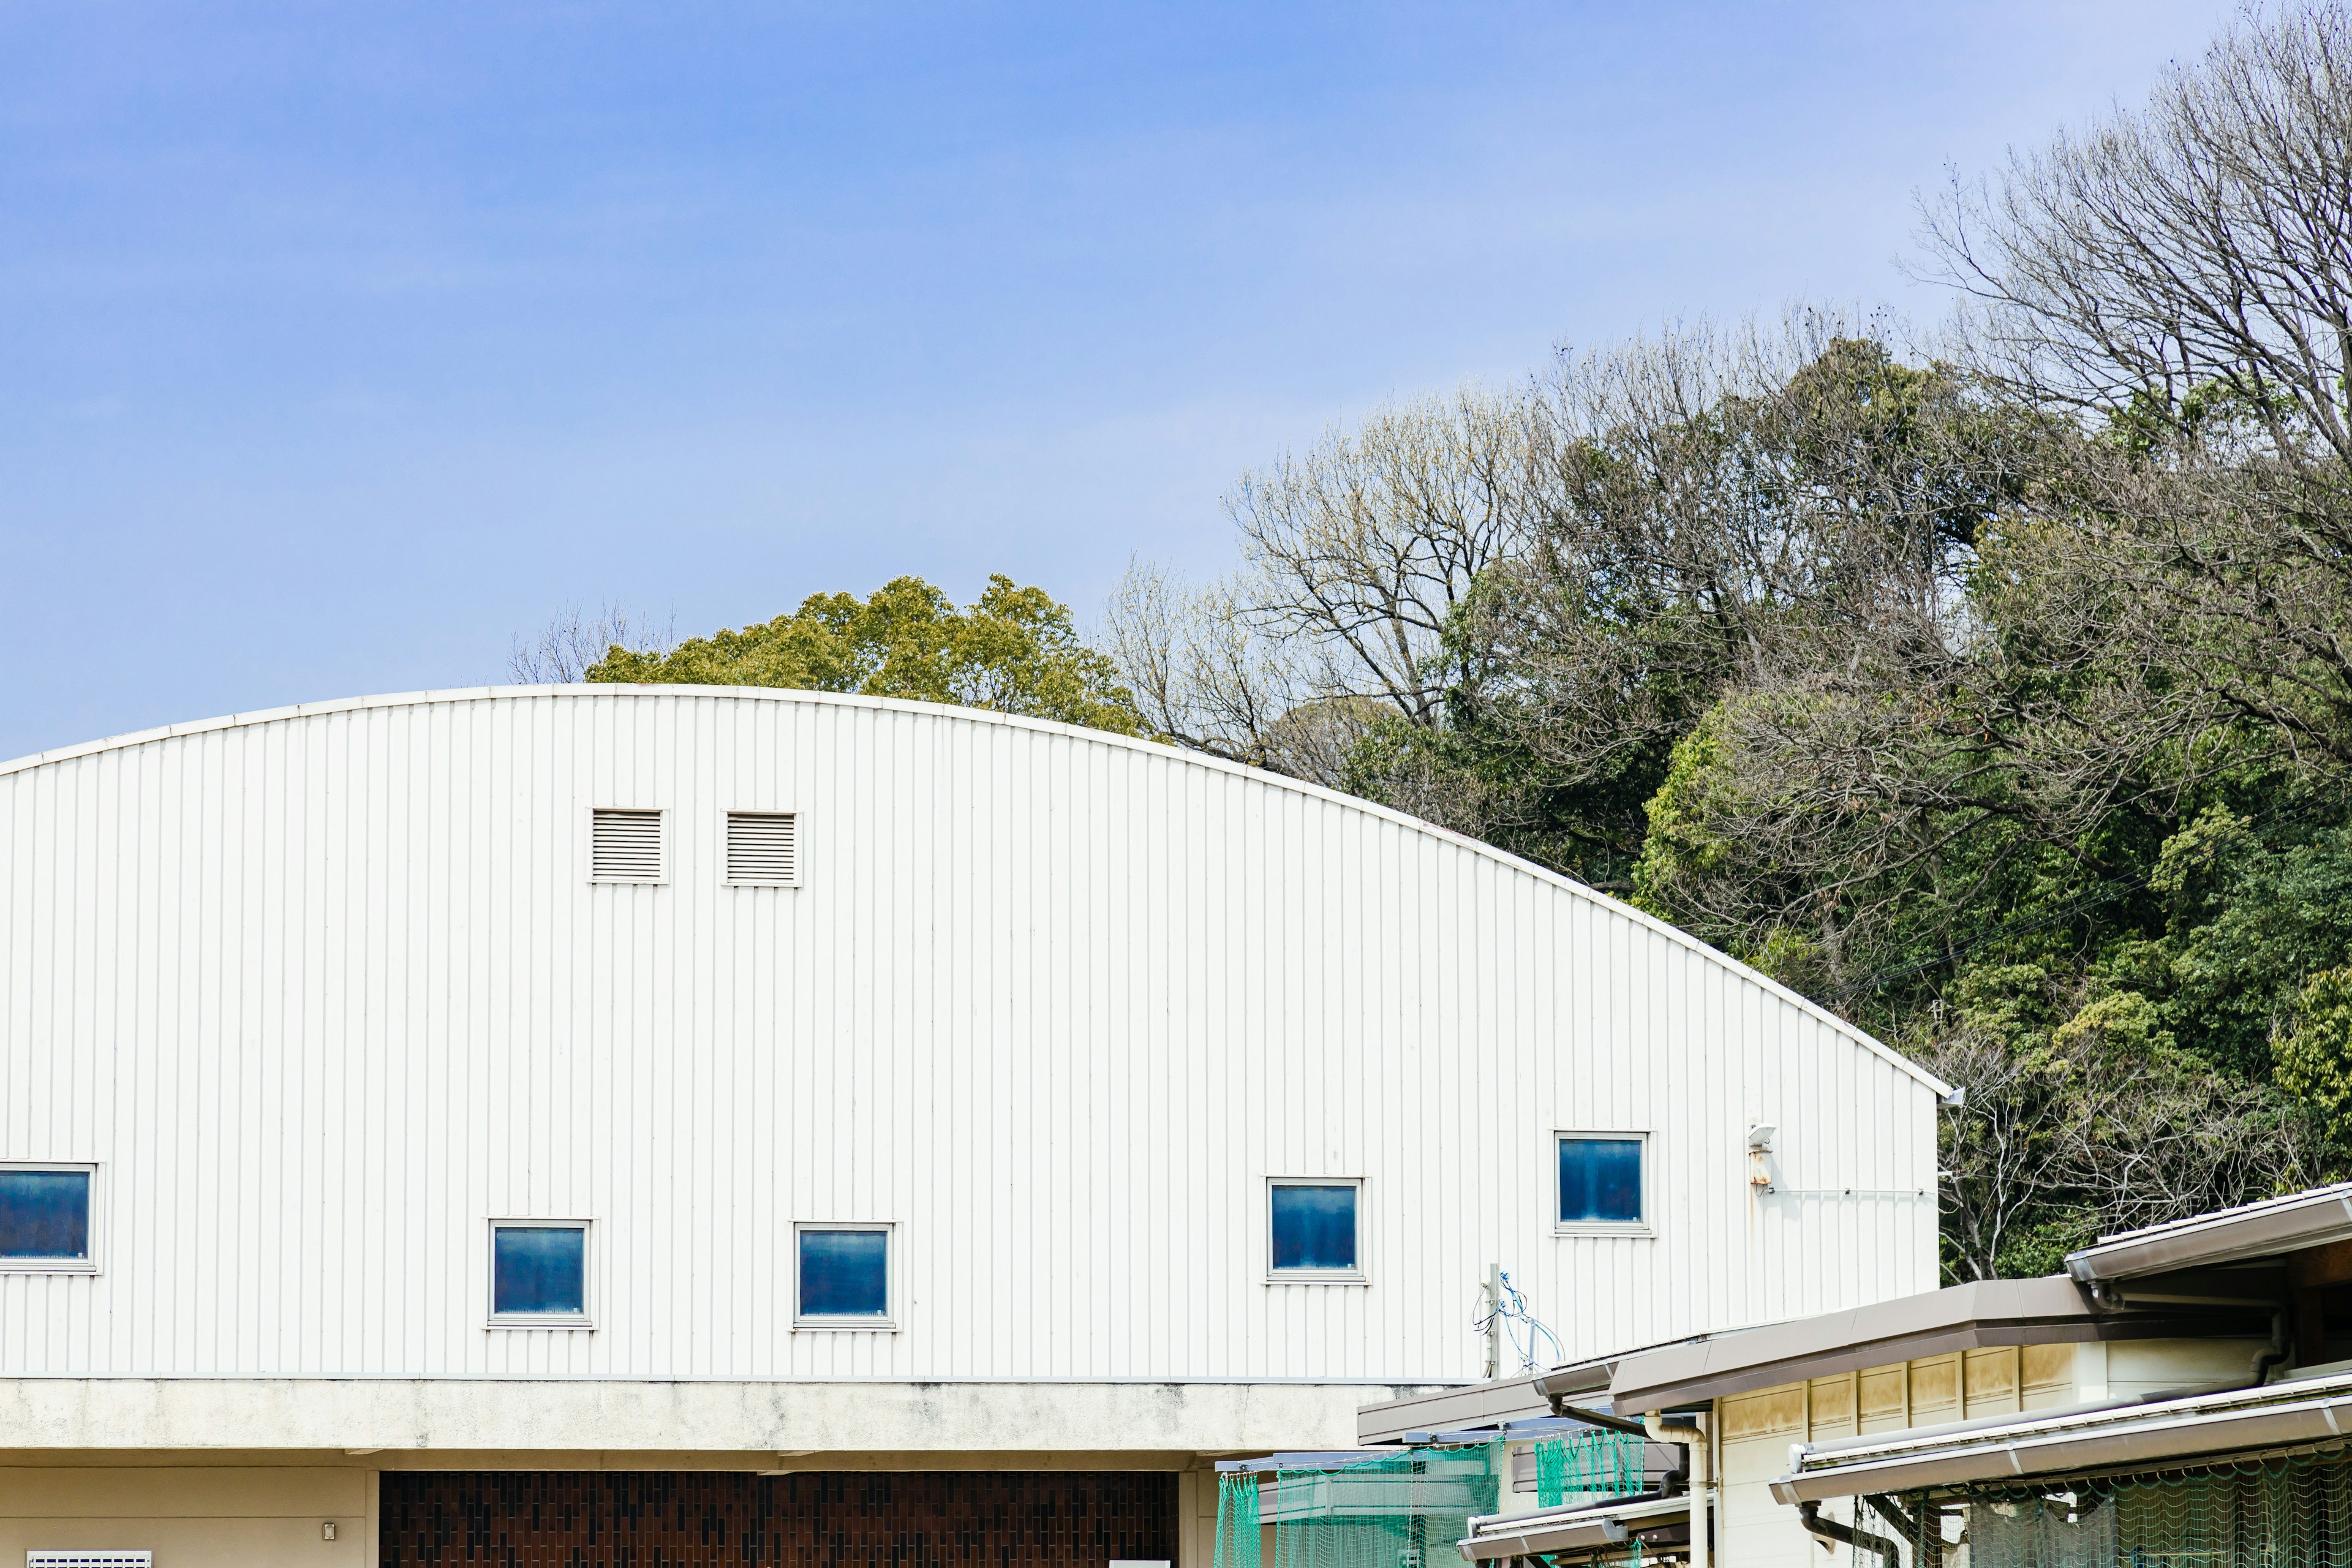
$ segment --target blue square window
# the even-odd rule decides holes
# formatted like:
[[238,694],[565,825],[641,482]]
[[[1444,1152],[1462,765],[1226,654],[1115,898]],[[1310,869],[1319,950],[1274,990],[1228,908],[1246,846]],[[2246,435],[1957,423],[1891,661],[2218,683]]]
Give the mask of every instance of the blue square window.
[[585,1317],[585,1226],[502,1224],[493,1227],[493,1313],[502,1317]]
[[9,1169],[0,1169],[0,1261],[87,1264],[90,1257],[90,1171],[83,1170]]
[[889,1235],[887,1228],[814,1227],[801,1228],[798,1237],[799,1316],[804,1319],[887,1321],[889,1306],[888,1279]]
[[1275,1271],[1353,1272],[1359,1270],[1358,1216],[1359,1187],[1352,1183],[1340,1184],[1276,1184],[1270,1188],[1271,1258]]
[[1559,1139],[1559,1221],[1564,1225],[1591,1224],[1638,1225],[1643,1223],[1643,1139],[1564,1136]]

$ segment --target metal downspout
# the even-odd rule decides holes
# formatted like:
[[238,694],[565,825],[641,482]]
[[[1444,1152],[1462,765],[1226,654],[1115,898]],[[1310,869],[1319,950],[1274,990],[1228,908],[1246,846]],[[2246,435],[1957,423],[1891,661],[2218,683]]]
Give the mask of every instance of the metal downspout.
[[1682,1416],[1670,1423],[1654,1414],[1645,1418],[1645,1431],[1654,1440],[1683,1446],[1685,1456],[1685,1465],[1690,1476],[1690,1547],[1686,1568],[1711,1568],[1712,1531],[1714,1518],[1712,1469],[1706,1426],[1697,1416]]
[[1896,1542],[1885,1537],[1822,1518],[1820,1511],[1822,1505],[1819,1501],[1806,1501],[1800,1505],[1800,1517],[1805,1530],[1818,1539],[1871,1551],[1880,1554],[1886,1568],[1901,1568]]

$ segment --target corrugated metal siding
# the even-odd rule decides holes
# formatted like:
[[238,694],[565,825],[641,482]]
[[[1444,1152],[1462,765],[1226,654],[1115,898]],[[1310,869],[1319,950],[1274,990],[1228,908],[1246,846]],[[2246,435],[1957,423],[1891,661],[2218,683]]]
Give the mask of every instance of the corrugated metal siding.
[[[577,689],[351,705],[83,751],[0,775],[0,1158],[103,1161],[102,1272],[94,1279],[0,1275],[0,1374],[1429,1379],[1475,1375],[1482,1344],[1467,1327],[1486,1263],[1510,1268],[1573,1354],[1932,1288],[1933,1200],[1754,1195],[1742,1142],[1750,1117],[1777,1122],[1786,1185],[1933,1189],[1933,1089],[1761,981],[1585,892],[1382,812],[1164,750],[950,710],[778,694]],[[904,1268],[902,1332],[793,1331],[792,1230],[799,1219],[897,1221]],[[488,1331],[486,1218],[593,1216],[594,1332]],[[1551,1234],[1554,1129],[1649,1129],[1659,1168],[1654,1239]],[[1268,1175],[1362,1176],[1369,1285],[1266,1285],[1262,1185]],[[667,810],[667,885],[590,885],[586,816],[597,805]],[[722,886],[727,809],[800,812],[803,888]]]

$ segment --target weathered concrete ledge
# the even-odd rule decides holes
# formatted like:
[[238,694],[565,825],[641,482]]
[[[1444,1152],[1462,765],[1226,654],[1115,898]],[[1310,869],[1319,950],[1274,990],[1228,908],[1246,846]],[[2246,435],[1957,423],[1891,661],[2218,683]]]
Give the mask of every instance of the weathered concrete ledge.
[[1421,1392],[1417,1386],[1304,1383],[688,1382],[685,1381],[0,1378],[0,1449],[209,1449],[682,1453],[1014,1453],[1041,1447],[1103,1453],[1237,1452],[1353,1447],[1359,1405]]

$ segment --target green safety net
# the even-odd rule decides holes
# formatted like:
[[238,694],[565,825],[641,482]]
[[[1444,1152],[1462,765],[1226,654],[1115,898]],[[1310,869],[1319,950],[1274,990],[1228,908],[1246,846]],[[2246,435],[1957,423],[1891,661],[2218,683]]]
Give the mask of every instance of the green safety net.
[[[1436,1568],[1457,1562],[1456,1547],[1473,1517],[1496,1512],[1509,1463],[1505,1445],[1405,1448],[1345,1466],[1221,1474],[1214,1568]],[[1536,1444],[1537,1507],[1555,1507],[1643,1490],[1644,1442],[1640,1436],[1592,1430]],[[1612,1559],[1639,1564],[1638,1543],[1631,1552],[1612,1552]]]
[[1866,1498],[1856,1508],[1858,1542],[1847,1553],[1857,1568],[2352,1568],[2352,1452],[2338,1447],[2161,1473],[1977,1486],[1956,1492]]
[[1609,1430],[1595,1429],[1535,1444],[1538,1507],[1555,1508],[1583,1499],[1639,1494],[1644,1488],[1645,1439]]
[[1496,1511],[1498,1445],[1409,1448],[1343,1467],[1229,1473],[1221,1476],[1214,1568],[1421,1568],[1458,1560],[1455,1544],[1467,1534],[1470,1517]]

